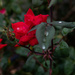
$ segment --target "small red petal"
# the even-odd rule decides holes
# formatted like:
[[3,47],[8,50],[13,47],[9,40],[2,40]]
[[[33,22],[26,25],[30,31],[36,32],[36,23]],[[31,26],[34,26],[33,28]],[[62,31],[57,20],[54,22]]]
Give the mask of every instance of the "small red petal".
[[17,44],[13,47],[19,47],[19,45]]
[[30,15],[35,16],[32,10],[31,11],[30,7],[26,15]]
[[35,38],[29,41],[29,42],[31,46],[37,45],[38,44],[38,40]]
[[0,39],[0,44],[2,41],[2,39]]
[[8,45],[6,44],[0,44],[0,50],[6,46]]

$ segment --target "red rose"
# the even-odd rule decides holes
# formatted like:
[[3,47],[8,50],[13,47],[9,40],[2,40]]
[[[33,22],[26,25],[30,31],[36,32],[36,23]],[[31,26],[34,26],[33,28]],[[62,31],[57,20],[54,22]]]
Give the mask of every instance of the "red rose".
[[25,23],[23,22],[18,22],[13,24],[12,22],[12,28],[15,30],[13,31],[15,34],[17,39],[19,39],[26,34],[27,34],[27,32],[32,28]]
[[46,22],[47,18],[49,15],[42,15],[42,14],[35,16],[32,10],[30,8],[25,16],[25,20],[24,18],[25,23],[30,23],[34,26],[40,24],[42,22]]
[[6,46],[8,45],[6,44],[1,44],[2,40],[1,38],[0,40],[0,50]]
[[30,32],[24,36],[21,37],[19,41],[19,42],[22,46],[24,42],[24,45],[26,45],[30,43],[28,42],[34,38],[36,38],[35,33],[36,31],[35,30]]
[[4,8],[1,10],[0,11],[1,14],[5,14],[6,13],[6,9]]
[[33,46],[38,44],[38,40],[35,38],[33,38],[33,39],[29,41],[29,43],[32,47]]
[[[15,30],[13,31],[14,32],[17,39],[19,39],[19,43],[20,45],[28,45],[29,44],[33,46],[39,43],[38,42],[36,38],[36,36],[35,36],[36,30],[29,32],[32,27],[34,27],[36,25],[40,24],[41,22],[46,22],[48,15],[43,15],[41,14],[36,16],[34,15],[33,11],[30,8],[25,16],[25,19],[24,20],[25,22],[19,22],[12,24],[12,27]],[[17,44],[16,46],[18,46]],[[29,33],[28,32],[29,32]]]

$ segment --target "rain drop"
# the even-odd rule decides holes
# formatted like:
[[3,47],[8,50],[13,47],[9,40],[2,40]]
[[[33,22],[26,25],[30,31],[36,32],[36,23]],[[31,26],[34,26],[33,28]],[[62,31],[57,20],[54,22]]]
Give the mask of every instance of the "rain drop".
[[20,28],[17,28],[18,31]]
[[59,21],[59,23],[62,23],[62,21]]
[[50,34],[47,32],[45,32],[45,35],[48,36]]
[[42,49],[45,49],[45,45],[44,46],[43,44]]

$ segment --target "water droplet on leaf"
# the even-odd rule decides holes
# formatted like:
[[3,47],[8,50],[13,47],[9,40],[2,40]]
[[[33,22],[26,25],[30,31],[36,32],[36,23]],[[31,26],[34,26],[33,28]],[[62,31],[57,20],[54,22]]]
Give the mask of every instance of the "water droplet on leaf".
[[43,44],[42,49],[45,49],[45,45],[44,46]]
[[48,36],[50,34],[47,32],[45,32],[45,35]]
[[59,23],[62,23],[62,21],[59,21]]

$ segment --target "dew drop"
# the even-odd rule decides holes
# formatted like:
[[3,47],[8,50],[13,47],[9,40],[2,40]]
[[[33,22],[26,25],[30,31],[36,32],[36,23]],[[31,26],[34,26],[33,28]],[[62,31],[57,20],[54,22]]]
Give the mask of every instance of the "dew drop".
[[62,21],[59,21],[59,23],[62,23]]
[[18,31],[20,28],[17,28]]
[[45,35],[48,36],[50,34],[47,32],[45,32]]
[[44,46],[43,44],[42,49],[45,49],[45,45]]
[[46,32],[46,36],[48,36],[48,34],[50,33]]

